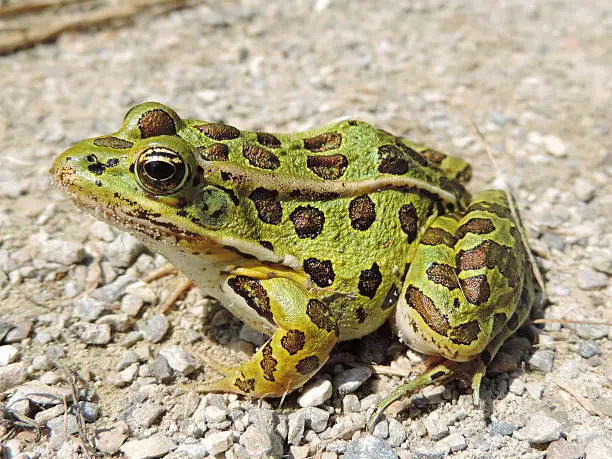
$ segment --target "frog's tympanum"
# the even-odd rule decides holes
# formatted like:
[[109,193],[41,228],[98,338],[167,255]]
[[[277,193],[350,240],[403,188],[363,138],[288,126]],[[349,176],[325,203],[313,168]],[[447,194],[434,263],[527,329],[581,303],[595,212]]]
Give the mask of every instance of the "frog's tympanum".
[[204,292],[217,299],[243,322],[271,337],[246,363],[226,370],[223,378],[203,384],[204,391],[234,392],[255,397],[279,397],[303,385],[323,366],[337,342],[358,338],[373,332],[391,317],[400,339],[419,352],[443,357],[441,363],[394,392],[379,405],[382,409],[399,396],[468,372],[476,392],[487,365],[503,342],[526,320],[534,299],[534,281],[521,226],[503,191],[485,191],[472,198],[463,186],[472,173],[466,162],[359,121],[347,120],[293,135],[242,131],[232,125],[180,118],[174,110],[157,103],[145,103],[131,108],[118,132],[81,141],[57,158],[52,169],[55,182],[83,209],[114,226],[129,231],[188,275]]

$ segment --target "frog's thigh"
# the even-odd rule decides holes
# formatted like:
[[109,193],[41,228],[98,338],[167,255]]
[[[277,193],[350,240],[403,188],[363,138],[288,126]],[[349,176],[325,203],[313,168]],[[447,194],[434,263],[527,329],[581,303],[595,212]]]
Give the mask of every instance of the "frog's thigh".
[[501,191],[487,191],[478,195],[465,211],[439,216],[425,232],[413,258],[396,311],[396,322],[400,336],[409,345],[420,352],[443,356],[454,361],[468,361],[482,352],[513,315],[522,286],[525,266],[525,251],[522,245],[520,232],[509,208],[506,194]]
[[277,325],[276,330],[268,341],[253,355],[251,359],[240,366],[228,369],[225,378],[202,385],[200,389],[204,391],[216,391],[240,393],[256,397],[279,397],[303,385],[326,362],[333,347],[338,340],[338,330],[337,323],[326,304],[314,297],[302,286],[293,280],[285,278],[259,279],[242,275],[228,277],[227,283],[252,306],[258,308],[258,312]]

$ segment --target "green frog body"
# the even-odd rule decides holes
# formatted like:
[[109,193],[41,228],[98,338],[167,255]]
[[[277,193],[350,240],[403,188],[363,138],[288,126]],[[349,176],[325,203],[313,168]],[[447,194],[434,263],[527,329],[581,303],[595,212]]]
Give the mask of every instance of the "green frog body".
[[347,120],[293,135],[243,131],[227,124],[180,118],[172,109],[157,103],[144,103],[131,108],[117,132],[79,142],[56,159],[52,169],[55,182],[83,209],[142,240],[151,249],[163,255],[208,294],[217,299],[245,323],[270,337],[245,364],[225,369],[223,378],[203,384],[204,391],[234,392],[255,397],[279,397],[303,385],[323,366],[337,342],[358,338],[373,332],[391,317],[400,338],[415,350],[443,357],[442,362],[383,401],[383,407],[398,396],[447,379],[470,369],[475,390],[497,348],[527,319],[534,297],[533,275],[520,223],[511,211],[505,191],[487,190],[472,198],[463,185],[472,175],[468,163],[359,121]]

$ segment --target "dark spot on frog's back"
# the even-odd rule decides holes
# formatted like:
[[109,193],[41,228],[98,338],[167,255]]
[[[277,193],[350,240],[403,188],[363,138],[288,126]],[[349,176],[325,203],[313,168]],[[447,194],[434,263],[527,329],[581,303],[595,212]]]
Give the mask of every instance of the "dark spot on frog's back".
[[420,154],[410,147],[406,145],[398,138],[396,144],[405,154],[407,156],[415,162],[421,166],[425,167],[429,166],[427,159],[421,154]]
[[275,154],[262,147],[246,144],[243,148],[243,155],[249,162],[253,166],[264,169],[271,170],[277,169],[280,165],[280,160]]
[[338,330],[336,322],[327,305],[322,302],[312,298],[307,304],[306,313],[313,323],[319,328],[328,332],[334,332],[338,337]]
[[433,301],[417,288],[411,285],[406,289],[405,299],[408,306],[416,310],[429,327],[440,335],[447,336],[450,327],[447,318],[438,310]]
[[380,161],[378,168],[379,172],[397,175],[405,174],[409,169],[410,164],[406,159],[401,149],[394,145],[388,144],[390,145],[383,145],[377,149]]
[[335,278],[332,262],[329,260],[321,260],[314,258],[309,258],[303,261],[303,266],[304,270],[311,278],[316,285],[320,287],[326,287],[331,286]]
[[300,360],[296,365],[296,369],[299,373],[303,374],[307,374],[313,372],[319,367],[320,363],[318,356],[312,355]]
[[454,343],[458,344],[469,345],[474,341],[478,339],[478,334],[480,333],[481,329],[479,322],[476,319],[471,321],[454,327],[450,334],[450,338]]
[[205,147],[201,146],[196,148],[196,153],[200,155],[204,160],[211,161],[227,161],[229,157],[229,149],[226,144],[216,143]]
[[358,307],[355,312],[357,320],[360,324],[364,323],[367,317],[367,313],[365,309],[362,307]]
[[490,219],[484,218],[472,218],[458,228],[456,234],[457,239],[463,238],[466,234],[471,233],[477,234],[481,235],[490,233],[495,231],[496,227]]
[[361,271],[359,280],[358,285],[358,290],[360,294],[369,298],[373,299],[376,294],[378,288],[382,282],[382,275],[380,271],[379,267],[377,263],[373,263],[372,268]]
[[176,135],[176,129],[173,118],[165,111],[161,109],[154,109],[143,113],[139,119],[138,124],[141,134],[142,139],[164,135]]
[[275,381],[274,373],[278,362],[273,356],[273,350],[271,345],[269,341],[262,347],[262,359],[260,365],[264,374],[265,379],[271,382]]
[[384,300],[383,299],[382,308],[383,310],[387,309],[395,305],[399,297],[399,291],[396,285],[392,285],[387,294]]
[[257,211],[259,219],[267,224],[278,225],[282,219],[282,204],[277,200],[278,192],[275,190],[268,190],[264,188],[258,188],[249,195]]
[[412,243],[416,239],[418,232],[418,217],[416,209],[414,205],[411,203],[401,207],[398,214],[402,231],[408,236],[408,243]]
[[281,339],[281,345],[290,355],[294,355],[303,349],[305,344],[305,335],[302,331],[293,329],[288,331]]
[[315,239],[323,230],[325,217],[322,211],[312,206],[308,205],[309,206],[299,206],[291,213],[290,218],[294,226],[297,236],[302,239],[307,238]]
[[97,146],[110,148],[117,149],[127,149],[132,147],[133,143],[129,141],[112,136],[105,137],[101,137],[94,139],[93,144]]
[[117,158],[113,158],[109,159],[106,163],[101,163],[97,161],[96,155],[89,155],[87,158],[88,161],[96,161],[88,166],[88,170],[92,173],[96,175],[102,175],[106,170],[115,166],[120,163]]
[[344,155],[338,154],[333,155],[311,156],[307,156],[307,166],[313,173],[322,178],[329,180],[333,180],[342,177],[348,165],[348,160]]
[[479,305],[487,302],[490,296],[490,286],[486,276],[483,274],[478,275],[467,278],[461,280],[461,289],[468,302],[475,305]]
[[280,148],[281,144],[280,140],[275,136],[271,134],[267,133],[259,132],[257,135],[257,141],[262,145],[269,148]]
[[234,385],[244,393],[248,393],[252,392],[255,388],[255,379],[249,378],[251,379],[243,379],[237,378],[234,383]]
[[427,159],[434,164],[439,165],[447,156],[447,155],[443,153],[436,150],[431,149],[427,149],[427,150],[421,152],[421,155],[425,157]]
[[220,123],[210,123],[196,126],[194,128],[201,132],[208,137],[214,140],[220,141],[236,139],[240,136],[240,131],[233,126]]
[[304,144],[304,148],[312,152],[322,152],[330,150],[340,148],[342,141],[342,134],[334,132],[328,133],[323,133],[311,138],[307,138],[303,139]]
[[361,231],[365,231],[372,225],[376,218],[375,205],[371,198],[367,195],[363,195],[355,198],[349,203],[349,217],[351,221],[351,226],[355,229]]

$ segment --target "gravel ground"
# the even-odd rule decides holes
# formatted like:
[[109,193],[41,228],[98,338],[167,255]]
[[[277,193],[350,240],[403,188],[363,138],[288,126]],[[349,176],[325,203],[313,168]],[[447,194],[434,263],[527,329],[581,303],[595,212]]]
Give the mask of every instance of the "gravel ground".
[[[123,27],[64,34],[56,42],[0,57],[0,137],[3,149],[0,182],[0,391],[4,391],[0,424],[4,458],[91,457],[97,454],[123,454],[128,458],[224,456],[234,458],[278,456],[336,458],[485,457],[612,458],[611,332],[609,326],[547,323],[539,334],[539,344],[530,347],[529,332],[511,340],[485,381],[482,407],[473,407],[466,391],[458,384],[426,391],[402,414],[390,412],[370,436],[362,426],[374,403],[400,380],[346,364],[353,359],[409,369],[420,357],[387,340],[384,332],[341,346],[311,386],[283,401],[257,401],[231,395],[196,395],[192,387],[212,374],[197,356],[239,361],[261,343],[261,336],[243,327],[222,308],[193,290],[164,317],[155,308],[175,283],[173,276],[142,285],[140,278],[165,262],[131,239],[81,213],[50,185],[48,169],[54,156],[79,139],[114,131],[130,105],[155,99],[175,108],[181,116],[228,122],[247,130],[297,131],[349,115],[466,158],[475,167],[473,190],[499,185],[502,174],[514,190],[546,281],[550,302],[544,318],[612,322],[612,111],[612,5],[605,1],[507,2],[447,1],[414,2],[409,8],[390,0],[361,2],[232,0],[156,16],[141,16]],[[497,169],[488,156],[474,124],[494,149]]]

